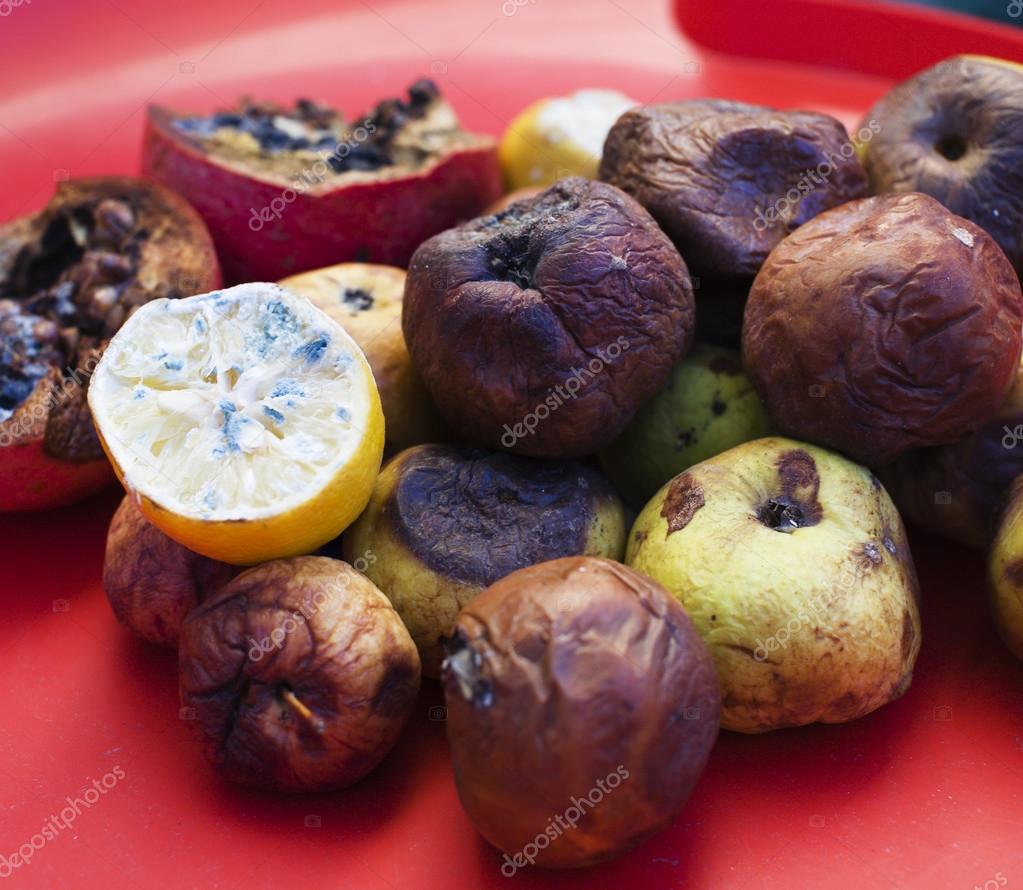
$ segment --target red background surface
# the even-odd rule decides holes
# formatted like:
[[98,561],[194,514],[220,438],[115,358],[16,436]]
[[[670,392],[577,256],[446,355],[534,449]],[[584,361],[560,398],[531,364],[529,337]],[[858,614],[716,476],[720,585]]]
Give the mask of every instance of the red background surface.
[[[438,689],[428,684],[403,740],[378,772],[345,794],[288,798],[239,791],[218,781],[201,761],[177,708],[175,658],[134,641],[114,621],[99,584],[106,524],[118,498],[113,492],[74,508],[48,514],[0,517],[3,682],[0,686],[0,856],[11,854],[93,781],[119,767],[125,777],[5,881],[12,887],[322,888],[579,887],[763,888],[964,887],[1023,886],[1023,667],[1000,646],[986,613],[982,558],[915,533],[912,538],[924,593],[924,644],[913,686],[902,700],[852,725],[791,730],[758,737],[723,733],[701,784],[673,826],[622,860],[601,869],[566,875],[527,871],[508,881],[499,874],[499,857],[478,837],[458,806],[446,750]],[[655,0],[523,0],[506,16],[499,1],[423,3],[231,0],[65,2],[33,0],[0,17],[0,219],[42,205],[60,176],[135,171],[143,110],[148,101],[193,108],[229,104],[240,91],[284,100],[307,93],[355,112],[430,70],[469,126],[497,133],[528,100],[584,86],[617,86],[645,103],[708,94],[830,111],[851,124],[893,78],[954,50],[998,52],[1023,62],[1023,45],[1016,34],[915,10],[876,17],[880,6],[845,3],[821,16],[819,1],[682,3],[681,20],[711,51],[679,34],[667,8]],[[846,66],[860,73],[807,67],[779,58]],[[729,57],[729,50],[770,58],[771,63]]]

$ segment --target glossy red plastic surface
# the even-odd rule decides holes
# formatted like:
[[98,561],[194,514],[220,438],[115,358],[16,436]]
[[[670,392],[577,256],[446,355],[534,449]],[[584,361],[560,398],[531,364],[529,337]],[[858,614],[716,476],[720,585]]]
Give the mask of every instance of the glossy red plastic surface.
[[[619,862],[585,873],[500,875],[500,857],[478,837],[458,806],[447,755],[439,692],[430,684],[400,745],[377,772],[347,794],[285,798],[240,791],[220,783],[201,760],[177,706],[175,658],[134,641],[115,623],[99,584],[106,524],[118,499],[114,492],[73,508],[28,516],[0,516],[4,682],[0,683],[0,857],[8,857],[97,779],[115,783],[49,839],[10,878],[0,858],[0,886],[32,888],[379,888],[575,887],[756,888],[994,888],[1023,884],[1023,668],[999,644],[987,615],[981,558],[917,534],[912,537],[924,594],[924,643],[914,683],[905,698],[854,724],[793,730],[757,737],[723,734],[693,798],[673,826]],[[144,103],[208,109],[243,92],[283,99],[307,93],[355,111],[430,71],[470,126],[496,132],[529,100],[583,86],[614,86],[647,103],[697,94],[829,110],[851,124],[897,75],[952,50],[996,51],[1001,30],[980,28],[972,38],[955,19],[921,11],[805,2],[688,2],[679,19],[716,51],[709,54],[676,30],[668,6],[652,0],[488,0],[474,3],[302,2],[70,2],[27,0],[0,17],[0,172],[0,218],[42,205],[57,176],[137,170]],[[831,64],[828,69],[723,56],[730,50]],[[952,27],[947,43],[937,43],[931,24]],[[813,18],[810,6],[845,11]]]

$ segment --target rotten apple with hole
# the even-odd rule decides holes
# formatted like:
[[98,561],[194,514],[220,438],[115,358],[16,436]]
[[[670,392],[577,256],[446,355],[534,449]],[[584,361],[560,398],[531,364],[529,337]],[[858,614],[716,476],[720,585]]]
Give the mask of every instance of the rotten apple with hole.
[[734,316],[734,298],[722,309],[711,305],[704,311],[699,302],[709,303],[715,293],[727,300],[738,291],[740,307],[746,290],[770,251],[790,232],[825,210],[868,195],[867,179],[845,126],[829,115],[802,111],[786,111],[725,100],[701,99],[645,106],[624,113],[609,131],[600,166],[600,178],[625,190],[651,213],[686,259],[693,274],[701,279],[697,311]]
[[208,231],[196,212],[180,197],[155,183],[124,177],[96,177],[63,182],[44,210],[0,225],[0,510],[27,510],[53,507],[75,502],[109,484],[114,476],[98,442],[86,401],[88,381],[108,340],[135,309],[154,298],[186,296],[220,286],[219,266]]
[[518,569],[562,556],[589,555],[620,559],[624,555],[626,528],[625,508],[610,483],[597,471],[574,461],[547,461],[448,445],[426,445],[404,451],[386,465],[377,480],[368,508],[343,537],[344,555],[351,562],[366,559],[365,573],[392,602],[419,648],[425,675],[437,677],[443,654],[440,640],[449,632],[460,609],[492,583]]
[[671,823],[689,796],[704,767],[718,733],[721,698],[711,656],[683,609],[657,582],[616,562],[588,556],[553,560],[512,573],[472,601],[459,614],[443,666],[448,735],[458,793],[466,813],[484,837],[504,854],[501,874],[510,877],[527,864],[553,868],[585,867],[619,856]]
[[370,364],[379,390],[385,421],[385,445],[389,454],[420,444],[448,440],[451,436],[412,362],[407,349],[401,327],[401,315],[406,273],[397,267],[362,263],[345,263],[292,276],[281,281],[281,285],[307,298],[343,326],[364,352]]
[[880,99],[866,116],[878,125],[875,137],[863,147],[864,164],[875,192],[922,192],[935,198],[953,212],[981,226],[1005,252],[1018,273],[1023,273],[1023,65],[1000,59],[977,56],[959,56],[945,60],[903,82]]
[[181,114],[155,107],[149,109],[143,153],[144,174],[172,187],[191,200],[210,227],[229,282],[271,280],[340,262],[359,261],[405,266],[416,247],[428,237],[479,213],[502,193],[496,145],[491,137],[466,132],[431,80],[420,80],[410,86],[407,99],[388,98],[351,122],[329,107],[300,98],[292,108],[243,100],[237,108],[204,115]]
[[388,600],[367,578],[342,561],[317,555],[268,562],[245,571],[190,613],[182,626],[179,647],[181,701],[208,760],[225,780],[261,789],[294,792],[344,788],[368,774],[392,748],[415,703],[420,681],[420,661],[414,644]]
[[722,727],[752,733],[816,722],[838,723],[856,719],[901,696],[910,683],[921,640],[917,577],[901,519],[879,480],[867,470],[834,453],[787,439],[767,438],[745,443],[688,469],[664,486],[643,510],[630,533],[626,562],[654,579],[676,596],[711,650],[722,682]]
[[410,355],[447,422],[466,440],[491,449],[503,449],[534,457],[571,458],[585,456],[610,443],[630,421],[638,407],[667,383],[673,367],[688,352],[693,332],[693,293],[685,262],[647,212],[623,191],[601,182],[572,178],[561,181],[534,198],[517,202],[498,214],[479,218],[430,239],[415,252],[407,278],[402,323]]
[[641,508],[663,484],[687,468],[743,442],[769,435],[770,425],[759,397],[742,368],[739,354],[735,351],[696,342],[690,353],[675,369],[667,386],[643,406],[621,436],[599,454],[601,467],[630,504]]
[[234,577],[239,571],[236,567],[196,554],[166,536],[148,521],[134,501],[126,495],[113,517],[108,531],[103,569],[103,587],[113,611],[119,622],[140,638],[161,646],[176,647],[182,622],[191,610]]
[[929,196],[910,192],[863,199],[823,213],[794,232],[771,253],[752,286],[742,328],[744,365],[765,403],[775,428],[787,435],[836,449],[869,466],[882,466],[910,449],[952,443],[978,429],[1000,409],[1014,381],[1020,360],[1023,305],[1019,282],[1005,254],[979,226],[953,214]]
[[998,511],[1013,480],[1023,472],[1023,364],[1008,397],[996,414],[981,428],[966,438],[952,444],[910,451],[890,465],[879,470],[879,474],[904,518],[931,531],[978,550],[986,549],[991,540]]

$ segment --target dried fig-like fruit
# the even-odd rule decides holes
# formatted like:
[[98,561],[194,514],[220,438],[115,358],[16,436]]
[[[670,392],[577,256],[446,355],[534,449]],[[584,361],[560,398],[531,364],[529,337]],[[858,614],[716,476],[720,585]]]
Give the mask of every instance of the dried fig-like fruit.
[[182,627],[179,650],[181,696],[208,759],[227,780],[263,789],[286,791],[311,791],[346,787],[369,773],[393,746],[414,704],[420,681],[420,663],[414,644],[388,600],[368,579],[343,562],[318,555],[268,562],[245,571],[189,614]]
[[188,115],[150,108],[142,164],[146,174],[177,189],[194,203],[213,233],[228,281],[271,280],[344,261],[370,262],[404,266],[417,246],[426,238],[478,213],[502,193],[495,139],[465,132],[433,82],[422,79],[411,85],[407,99],[389,98],[350,123],[334,109],[300,98],[292,109],[243,100],[236,109],[205,115]]
[[821,212],[867,194],[867,179],[843,124],[826,114],[798,111],[785,111],[723,100],[692,100],[637,108],[623,114],[613,126],[604,145],[599,177],[625,190],[646,207],[677,246],[695,275],[710,280],[750,280],[758,271],[768,253],[789,233]]
[[186,296],[220,286],[219,267],[207,229],[196,213],[183,199],[157,184],[127,177],[100,177],[62,182],[48,205],[37,213],[0,225],[0,510],[39,509],[67,504],[91,494],[114,478],[95,434],[86,402],[87,382],[107,341],[136,308],[154,298]]
[[418,444],[447,440],[451,436],[412,362],[406,346],[400,323],[406,274],[404,270],[389,266],[363,263],[344,263],[290,277],[280,281],[281,285],[307,298],[343,326],[364,352],[371,366],[379,391],[385,419],[386,451],[393,453]]
[[901,83],[879,100],[866,116],[878,124],[877,134],[863,149],[864,164],[875,192],[921,192],[936,198],[954,213],[979,225],[999,244],[1018,272],[1023,275],[1023,66],[1004,60],[974,56],[960,56],[946,60]]
[[425,445],[400,453],[381,471],[368,507],[344,537],[344,555],[352,563],[365,559],[365,573],[393,603],[420,650],[425,675],[437,677],[442,657],[441,640],[449,632],[459,610],[488,586],[515,570],[558,557],[583,554],[620,559],[624,555],[626,527],[625,507],[608,481],[595,470],[573,461],[543,461],[519,456],[441,445]]
[[466,812],[486,839],[505,853],[501,873],[510,876],[527,863],[556,868],[588,866],[620,855],[670,823],[687,799],[704,766],[718,732],[721,699],[711,655],[682,608],[657,582],[620,564],[604,559],[576,557],[551,561],[512,573],[472,601],[459,615],[443,669],[448,734],[459,796]]
[[563,180],[535,198],[518,202],[496,215],[482,217],[430,239],[415,252],[406,282],[403,327],[411,356],[446,420],[466,439],[492,449],[502,448],[530,456],[568,458],[589,455],[615,438],[642,403],[661,388],[692,342],[693,296],[686,264],[652,219],[630,196],[604,183],[574,178]]
[[117,619],[137,636],[159,645],[176,647],[182,621],[192,609],[236,575],[238,568],[196,554],[166,536],[148,521],[132,499],[126,496],[113,516],[107,538],[103,572],[103,586]]
[[953,442],[979,428],[997,412],[1014,381],[1020,358],[1023,311],[1019,282],[1003,252],[981,228],[953,214],[932,198],[914,193],[864,199],[827,212],[803,226],[774,249],[754,283],[747,305],[743,333],[743,360],[778,430],[793,437],[832,447],[870,466],[884,465],[909,449]]

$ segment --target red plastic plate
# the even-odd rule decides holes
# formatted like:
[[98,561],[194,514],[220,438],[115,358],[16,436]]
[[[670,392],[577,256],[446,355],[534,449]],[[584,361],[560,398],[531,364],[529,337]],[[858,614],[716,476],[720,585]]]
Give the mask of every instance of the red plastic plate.
[[[9,875],[1,858],[0,879],[13,887],[316,888],[584,887],[759,888],[994,888],[1023,884],[1023,668],[1000,646],[987,616],[981,558],[914,534],[924,597],[924,645],[913,686],[903,699],[852,725],[795,729],[757,737],[723,734],[694,797],[672,827],[617,863],[575,875],[524,871],[510,881],[500,876],[500,857],[480,840],[459,808],[448,763],[440,692],[429,684],[401,744],[375,774],[346,794],[289,798],[239,791],[218,781],[200,759],[177,707],[175,659],[134,641],[113,620],[99,583],[106,524],[117,500],[114,493],[51,515],[1,516],[4,681],[0,688],[0,858],[35,843],[31,861]],[[707,53],[676,31],[668,8],[655,0],[491,0],[476,3],[300,2],[74,2],[0,2],[0,171],[0,218],[40,205],[61,176],[136,171],[142,109],[147,101],[206,109],[244,92],[285,99],[303,93],[339,103],[353,112],[431,71],[469,125],[496,132],[531,99],[584,86],[615,86],[646,102],[706,94],[827,110],[851,124],[893,78],[952,49],[979,50],[978,35],[1009,35],[924,11],[867,4],[694,2],[679,6],[679,19],[717,52]],[[863,73],[806,67],[778,58],[853,66]],[[735,50],[776,57],[768,64],[720,54]],[[76,806],[66,827],[48,821]],[[1011,41],[986,45],[1008,54]],[[86,792],[105,777],[112,787]],[[931,40],[938,24],[948,40]]]

